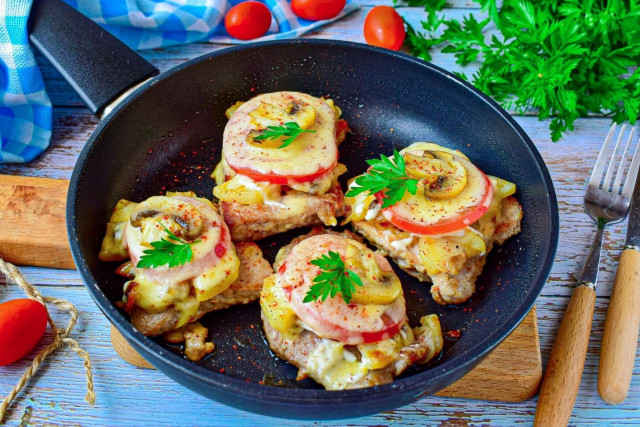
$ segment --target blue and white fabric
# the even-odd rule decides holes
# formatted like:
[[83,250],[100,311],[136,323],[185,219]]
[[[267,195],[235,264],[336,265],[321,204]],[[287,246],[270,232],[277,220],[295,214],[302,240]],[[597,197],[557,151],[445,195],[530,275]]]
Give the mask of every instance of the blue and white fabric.
[[[272,24],[266,35],[256,40],[242,41],[231,38],[224,28],[224,17],[229,9],[244,0],[64,0],[69,4],[87,16],[134,49],[149,49],[200,41],[211,41],[236,44],[267,40],[294,38],[356,10],[358,6],[353,0],[349,0],[338,16],[330,20],[310,21],[302,19],[293,14],[288,0],[260,0],[271,10],[273,17]],[[47,147],[51,136],[52,122],[51,103],[45,91],[43,80],[29,45],[26,26],[32,0],[0,0],[0,163],[30,161]]]
[[26,27],[31,1],[17,1],[0,1],[0,162],[24,162],[32,160],[48,146],[51,135],[52,123],[51,104],[45,90],[43,80],[29,45]]
[[64,0],[69,4],[99,24],[134,49],[147,49],[200,41],[211,41],[236,44],[267,40],[293,38],[336,19],[340,18],[357,9],[358,5],[352,0],[347,0],[347,4],[337,17],[330,20],[312,21],[301,19],[292,12],[289,0],[260,0],[271,10],[273,18],[271,27],[266,35],[258,39],[247,41],[238,40],[229,36],[224,27],[224,17],[230,8],[245,0],[174,0],[168,1],[146,0]]

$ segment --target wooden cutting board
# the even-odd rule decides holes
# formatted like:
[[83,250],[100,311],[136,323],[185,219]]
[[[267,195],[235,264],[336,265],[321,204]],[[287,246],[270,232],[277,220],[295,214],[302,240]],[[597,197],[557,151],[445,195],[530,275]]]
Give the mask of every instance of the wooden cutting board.
[[[6,260],[15,264],[71,269],[76,268],[67,241],[65,218],[65,210],[68,181],[51,179],[0,175],[0,223],[4,225],[0,236],[0,255]],[[467,375],[437,394],[450,397],[516,402],[530,399],[537,393],[542,377],[542,368],[535,306],[519,326],[481,363]],[[126,361],[136,366],[151,367],[126,341],[112,326],[111,339],[116,352]]]

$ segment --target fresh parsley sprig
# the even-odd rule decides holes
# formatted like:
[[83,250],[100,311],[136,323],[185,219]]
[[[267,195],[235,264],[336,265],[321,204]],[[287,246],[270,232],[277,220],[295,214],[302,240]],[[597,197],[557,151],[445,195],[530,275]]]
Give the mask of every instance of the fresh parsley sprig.
[[168,235],[171,241],[164,238],[150,243],[153,249],[148,249],[143,251],[143,255],[138,262],[136,267],[141,268],[154,268],[168,264],[169,268],[183,265],[191,261],[193,254],[191,244],[200,242],[197,240],[190,243],[183,240],[178,237],[159,221],[159,220],[157,221]]
[[382,209],[393,205],[402,199],[406,191],[413,195],[416,194],[418,181],[407,176],[405,169],[405,161],[398,151],[394,150],[393,157],[393,161],[387,156],[381,155],[379,160],[375,159],[367,160],[367,163],[371,166],[365,174],[358,177],[355,181],[356,186],[352,186],[346,194],[347,197],[353,197],[366,191],[369,194],[375,194],[382,191],[384,195]]
[[280,149],[286,147],[292,143],[299,135],[306,132],[311,133],[317,132],[313,130],[302,129],[296,122],[293,121],[287,122],[280,126],[269,126],[261,132],[259,136],[254,137],[254,140],[271,140],[286,136],[287,138],[283,140],[283,144],[276,148]]
[[[441,12],[446,4],[446,0],[408,0],[409,6],[423,6],[427,15],[420,28],[409,26],[405,44],[413,55],[430,61],[432,48],[442,46],[442,52],[453,54],[460,65],[477,64],[478,68],[468,79],[478,88],[512,111],[523,114],[529,110],[535,110],[540,120],[551,118],[549,126],[553,142],[559,140],[567,130],[573,130],[573,121],[590,113],[605,114],[618,123],[627,120],[634,124],[640,112],[640,20],[637,1],[551,0],[477,0],[485,19],[478,19],[470,14],[461,19],[448,19]],[[490,26],[496,26],[490,38],[485,34]],[[466,74],[458,73],[462,78],[467,79]]]
[[349,304],[356,286],[363,286],[362,282],[358,274],[351,270],[347,269],[338,252],[331,251],[309,262],[318,267],[323,271],[314,278],[313,283],[302,302],[306,303],[314,301],[320,298],[324,301],[328,296],[335,297],[339,291],[345,302]]

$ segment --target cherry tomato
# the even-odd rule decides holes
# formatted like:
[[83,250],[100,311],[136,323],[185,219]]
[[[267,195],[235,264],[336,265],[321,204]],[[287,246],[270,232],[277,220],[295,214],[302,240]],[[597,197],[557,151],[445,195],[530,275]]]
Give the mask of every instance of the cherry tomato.
[[38,343],[44,333],[47,323],[47,310],[45,306],[39,302],[31,299],[17,299],[0,304],[0,366],[7,365],[22,358]]
[[225,27],[228,33],[233,37],[242,40],[249,40],[263,36],[268,30],[271,24],[272,18],[270,10],[262,3],[255,1],[246,1],[233,6],[228,12],[225,18]]
[[[428,235],[449,233],[454,232],[472,224],[485,214],[490,207],[494,192],[493,187],[489,179],[482,173],[483,178],[485,182],[484,194],[477,204],[466,209],[459,214],[453,217],[446,218],[435,223],[425,223],[413,217],[402,215],[399,213],[398,204],[386,208],[383,212],[383,216],[391,223],[397,227],[414,234]],[[381,193],[377,193],[376,197],[380,200],[384,197]]]
[[311,182],[325,175],[333,170],[337,163],[337,159],[332,165],[326,168],[322,168],[315,172],[307,175],[281,175],[273,173],[264,174],[254,171],[249,168],[229,166],[237,173],[248,177],[257,182],[268,182],[281,185],[287,185],[291,181],[299,183]]
[[[326,234],[308,238],[296,245],[286,259],[286,269],[278,274],[278,285],[282,286],[290,300],[293,310],[302,321],[320,336],[353,345],[380,341],[391,337],[400,331],[405,322],[406,316],[405,300],[402,295],[389,305],[380,306],[382,310],[372,310],[371,304],[346,303],[341,295],[304,303],[305,297],[319,271],[316,267],[310,265],[310,261],[318,257],[320,253],[332,251],[344,254],[349,244],[349,239]],[[383,271],[391,271],[392,269],[387,260],[381,256],[376,256],[376,260]]]
[[369,44],[394,50],[399,50],[403,44],[406,34],[403,20],[393,7],[387,6],[375,6],[367,15],[364,22],[364,34],[366,42]]
[[346,3],[346,0],[291,0],[291,6],[294,13],[301,18],[314,21],[334,18],[344,7]]

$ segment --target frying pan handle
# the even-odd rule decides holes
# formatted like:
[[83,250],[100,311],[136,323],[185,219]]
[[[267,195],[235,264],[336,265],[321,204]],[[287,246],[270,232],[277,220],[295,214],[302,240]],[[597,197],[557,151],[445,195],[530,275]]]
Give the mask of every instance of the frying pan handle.
[[156,68],[119,40],[86,17],[61,0],[38,0],[32,6],[29,23],[30,41],[52,64],[70,84],[94,114],[100,116],[106,106],[134,85],[159,73]]

